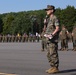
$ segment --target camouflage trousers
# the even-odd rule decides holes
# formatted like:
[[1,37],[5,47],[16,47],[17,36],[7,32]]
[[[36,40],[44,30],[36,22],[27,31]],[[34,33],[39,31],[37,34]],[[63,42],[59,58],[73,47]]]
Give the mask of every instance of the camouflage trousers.
[[61,42],[61,48],[68,48],[68,43],[67,39],[62,39]]
[[73,40],[73,49],[76,50],[76,40]]
[[49,61],[51,67],[57,67],[58,69],[59,63],[58,50],[58,43],[49,43],[47,46],[47,57]]
[[47,49],[47,45],[46,40],[42,40],[42,44],[41,42],[42,46],[42,49]]

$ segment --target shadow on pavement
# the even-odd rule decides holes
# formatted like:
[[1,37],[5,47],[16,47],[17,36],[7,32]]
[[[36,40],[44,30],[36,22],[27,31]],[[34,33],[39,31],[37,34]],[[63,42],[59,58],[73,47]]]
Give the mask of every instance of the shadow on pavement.
[[[65,73],[76,72],[76,69],[68,69],[70,70],[64,70],[58,72],[60,73]],[[76,74],[75,73],[75,75],[76,75]]]

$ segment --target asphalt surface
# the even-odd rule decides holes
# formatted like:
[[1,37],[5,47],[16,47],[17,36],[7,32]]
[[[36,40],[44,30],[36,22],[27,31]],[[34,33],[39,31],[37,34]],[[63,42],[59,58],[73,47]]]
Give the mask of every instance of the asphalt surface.
[[[41,45],[40,41],[39,43],[32,43],[28,42],[30,43],[0,43],[0,73],[4,73],[5,74],[0,74],[1,75],[49,75],[49,74],[45,72],[45,70],[50,68],[50,66],[47,59],[46,55],[46,51],[42,52],[41,51]],[[69,45],[69,51],[58,51],[59,55],[59,58],[60,62],[59,67],[60,73],[54,74],[50,74],[53,75],[76,75],[76,52],[71,50],[72,48],[72,43],[67,44]],[[59,46],[59,50],[60,48],[60,43],[58,44]]]

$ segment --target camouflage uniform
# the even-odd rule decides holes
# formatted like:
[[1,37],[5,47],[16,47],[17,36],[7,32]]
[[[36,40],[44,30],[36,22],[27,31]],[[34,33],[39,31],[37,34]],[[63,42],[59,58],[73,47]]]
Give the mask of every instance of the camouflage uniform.
[[34,43],[36,39],[36,38],[34,34],[33,35],[32,39],[33,41]]
[[11,38],[11,42],[15,42],[15,35],[12,34]]
[[[55,34],[57,35],[53,35],[55,36],[51,39],[46,38],[48,46],[47,44],[47,52],[48,50],[47,55],[48,59],[50,63],[51,67],[55,67],[58,68],[59,64],[58,51],[57,53],[58,47],[58,38],[59,34],[58,36],[59,33]],[[58,20],[55,15],[51,18],[49,19],[48,20],[48,24],[47,25],[46,32],[44,33],[48,34],[52,34],[54,32],[55,28],[55,26],[59,26],[59,24]]]
[[8,37],[9,36],[5,35],[5,42],[8,42]]
[[47,47],[46,38],[44,36],[45,32],[44,30],[41,35],[41,38],[42,42],[41,43],[42,47],[41,51],[43,51],[48,48]]
[[32,42],[32,34],[29,34],[29,42]]
[[2,35],[0,33],[0,42],[2,42]]
[[5,35],[2,35],[2,42],[5,42]]
[[69,31],[65,28],[66,29],[62,29],[60,33],[61,43],[61,50],[68,50],[68,36],[67,31]]
[[70,42],[72,42],[72,33],[70,31],[68,35],[69,41]]
[[73,50],[76,51],[76,25],[72,32],[73,42]]
[[26,33],[25,40],[27,43],[29,39],[29,37]]
[[11,35],[9,34],[7,35],[8,39],[8,42],[11,42]]
[[23,35],[22,38],[22,42],[25,42],[25,35]]

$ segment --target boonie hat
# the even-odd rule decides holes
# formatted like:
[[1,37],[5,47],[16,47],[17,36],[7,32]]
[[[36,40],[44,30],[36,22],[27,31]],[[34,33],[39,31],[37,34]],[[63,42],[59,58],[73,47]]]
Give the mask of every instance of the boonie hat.
[[47,5],[47,8],[43,9],[46,10],[53,10],[51,9],[55,10],[55,7],[52,5]]

